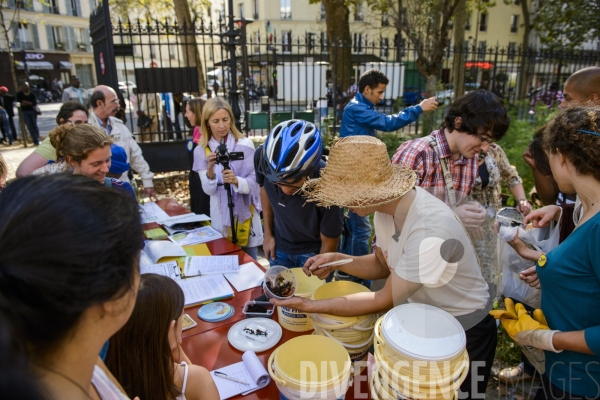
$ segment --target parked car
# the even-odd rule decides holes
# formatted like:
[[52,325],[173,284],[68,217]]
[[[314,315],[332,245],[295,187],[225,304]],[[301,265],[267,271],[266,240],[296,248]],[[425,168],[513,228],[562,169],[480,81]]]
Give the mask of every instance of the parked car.
[[412,106],[420,103],[424,98],[424,93],[419,87],[411,86],[404,86],[404,92],[402,97],[405,106]]
[[137,87],[136,84],[131,81],[119,81],[118,84],[118,90],[122,92],[124,97],[127,97],[129,93],[130,94],[132,93],[133,89]]
[[435,95],[437,97],[439,106],[440,105],[447,105],[451,104],[454,100],[455,95],[454,94],[454,90],[450,87],[444,90],[437,91]]

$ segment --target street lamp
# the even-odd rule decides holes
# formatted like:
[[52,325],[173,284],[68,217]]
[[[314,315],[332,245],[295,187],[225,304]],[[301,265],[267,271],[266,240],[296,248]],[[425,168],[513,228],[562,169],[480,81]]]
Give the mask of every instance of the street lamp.
[[240,44],[242,49],[242,73],[244,85],[244,95],[245,117],[245,129],[248,134],[249,131],[249,114],[248,114],[250,106],[249,91],[249,86],[248,77],[249,73],[248,68],[248,61],[246,33],[246,26],[255,21],[252,19],[247,19],[243,18],[235,18],[234,21],[240,28],[241,34],[241,40]]

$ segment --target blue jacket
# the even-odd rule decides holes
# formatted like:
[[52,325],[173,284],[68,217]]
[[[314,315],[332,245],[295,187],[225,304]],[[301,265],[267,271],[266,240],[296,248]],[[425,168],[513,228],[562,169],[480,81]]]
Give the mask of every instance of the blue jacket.
[[375,136],[375,130],[386,131],[395,131],[417,120],[419,116],[423,111],[419,105],[414,106],[407,108],[396,115],[386,115],[378,113],[374,108],[374,104],[365,98],[361,93],[357,93],[353,99],[348,103],[344,110],[340,131],[340,137],[363,135]]

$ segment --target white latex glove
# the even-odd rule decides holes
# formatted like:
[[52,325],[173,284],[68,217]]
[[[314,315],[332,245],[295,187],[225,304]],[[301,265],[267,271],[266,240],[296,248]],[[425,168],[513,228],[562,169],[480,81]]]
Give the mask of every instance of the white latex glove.
[[514,338],[515,342],[523,346],[527,346],[535,348],[541,350],[551,351],[557,353],[563,352],[562,351],[556,350],[553,345],[553,337],[555,333],[560,331],[554,330],[540,329],[538,330],[527,330],[517,333]]

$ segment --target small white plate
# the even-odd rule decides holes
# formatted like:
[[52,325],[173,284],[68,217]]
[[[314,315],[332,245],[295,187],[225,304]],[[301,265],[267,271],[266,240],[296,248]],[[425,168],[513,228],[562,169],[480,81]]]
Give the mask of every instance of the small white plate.
[[[260,352],[265,351],[275,346],[280,340],[282,336],[282,329],[280,325],[271,319],[263,318],[253,318],[239,321],[230,328],[228,332],[228,340],[231,345],[238,350],[244,352],[250,350],[257,353]],[[254,340],[250,338],[244,333],[244,329],[248,327],[252,328],[258,326],[266,328],[270,333],[269,337],[266,338],[262,337],[258,340]]]

